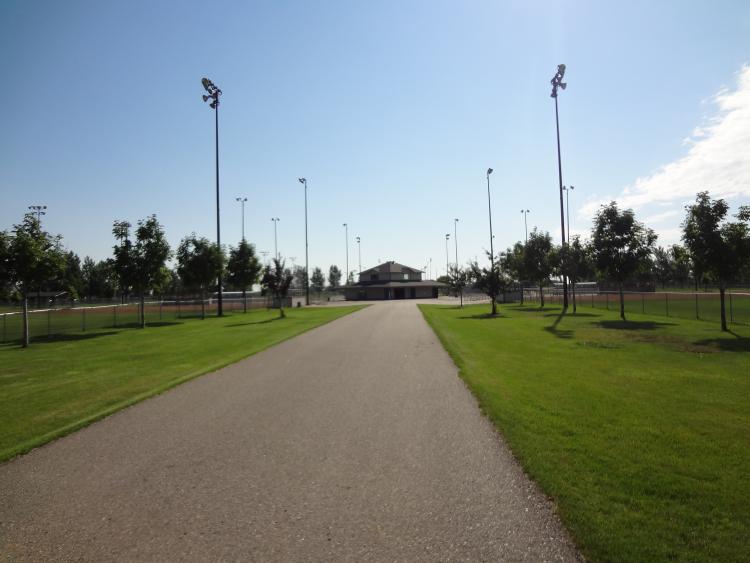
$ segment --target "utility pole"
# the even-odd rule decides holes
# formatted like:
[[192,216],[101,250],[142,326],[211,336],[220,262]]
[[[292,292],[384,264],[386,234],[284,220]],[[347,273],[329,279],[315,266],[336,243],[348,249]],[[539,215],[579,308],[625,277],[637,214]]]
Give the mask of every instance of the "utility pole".
[[[201,82],[208,95],[202,96],[204,102],[211,100],[209,105],[215,112],[215,149],[216,171],[216,211],[217,233],[217,246],[221,250],[220,229],[219,164],[219,131],[218,118],[219,98],[222,94],[222,91],[208,79],[204,77]],[[217,275],[218,302],[218,316],[223,316],[223,305],[222,282],[221,270]]]
[[241,203],[241,221],[242,231],[241,229],[242,237],[241,241],[245,241],[245,204],[249,199],[246,197],[236,197],[236,201]]
[[[558,87],[564,90],[567,84],[562,81],[566,68],[565,64],[560,64],[555,75],[551,81],[552,87],[551,97],[555,100],[556,129],[557,137],[558,170],[559,180],[559,192],[562,244],[564,250],[566,246],[566,233],[563,204],[563,185],[561,161],[558,102]],[[567,277],[563,275],[563,310],[566,310],[568,306],[568,290]]]

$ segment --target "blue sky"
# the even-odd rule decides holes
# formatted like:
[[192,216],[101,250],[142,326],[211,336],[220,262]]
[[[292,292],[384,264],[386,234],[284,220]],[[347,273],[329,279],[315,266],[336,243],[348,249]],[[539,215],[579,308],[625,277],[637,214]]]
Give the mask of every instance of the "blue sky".
[[481,255],[489,244],[485,172],[491,165],[496,249],[524,238],[521,208],[530,208],[529,223],[559,236],[554,108],[549,83],[558,63],[566,63],[568,88],[559,95],[564,183],[577,186],[571,200],[572,232],[586,233],[599,203],[614,198],[635,209],[637,216],[661,234],[661,243],[677,242],[683,206],[701,188],[728,199],[733,206],[750,203],[750,22],[750,3],[722,1],[547,2],[333,1],[307,2],[33,2],[5,0],[0,7],[1,66],[6,85],[0,133],[0,228],[11,228],[31,204],[47,204],[44,225],[81,256],[109,257],[114,219],[136,220],[156,212],[174,246],[189,232],[215,237],[213,115],[202,99],[201,76],[210,77],[224,92],[220,111],[222,242],[233,244],[240,238],[240,209],[234,197],[247,195],[246,236],[260,250],[273,251],[273,216],[279,216],[279,253],[304,263],[304,201],[299,175],[309,178],[310,267],[345,263],[344,221],[349,224],[350,269],[357,269],[356,235],[361,237],[363,269],[390,258],[420,268],[433,258],[433,272],[445,269],[445,233],[451,232],[450,261],[454,261],[453,218],[458,217],[459,263]]

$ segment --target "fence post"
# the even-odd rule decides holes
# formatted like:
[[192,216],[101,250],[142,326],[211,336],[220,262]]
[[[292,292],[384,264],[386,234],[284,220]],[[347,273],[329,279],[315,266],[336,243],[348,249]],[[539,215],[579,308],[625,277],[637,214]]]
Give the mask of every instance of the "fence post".
[[733,313],[733,309],[732,296],[731,292],[728,292],[729,298],[730,319],[730,323],[734,323]]
[[696,320],[700,320],[699,314],[698,295],[699,294],[695,293],[695,304]]
[[668,293],[665,293],[666,312],[666,316],[669,317],[669,304]]
[[85,311],[86,313],[86,308],[84,307],[81,309],[82,313],[82,331],[86,332],[86,316]]

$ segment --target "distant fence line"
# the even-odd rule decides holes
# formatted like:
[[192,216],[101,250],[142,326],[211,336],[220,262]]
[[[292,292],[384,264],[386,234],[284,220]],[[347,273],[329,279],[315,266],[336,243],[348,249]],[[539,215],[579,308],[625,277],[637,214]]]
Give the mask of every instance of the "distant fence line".
[[[677,318],[720,322],[720,293],[707,292],[684,292],[657,291],[653,292],[623,292],[625,312]],[[584,290],[575,292],[577,306],[619,311],[619,292],[613,291]],[[750,293],[727,291],[725,297],[727,321],[734,324],[750,324]],[[544,290],[545,301],[552,303],[562,303],[562,292],[554,288]],[[539,289],[524,288],[524,296],[527,301],[540,302]],[[572,291],[568,306],[572,306]]]
[[[30,339],[46,338],[72,332],[83,332],[96,329],[131,327],[139,326],[139,304],[130,302],[125,304],[94,305],[60,308],[37,309],[29,311],[29,329]],[[203,315],[216,315],[218,306],[216,299],[201,300],[194,299],[149,301],[145,305],[146,323],[170,322],[181,319],[199,318]],[[0,314],[0,344],[21,340],[23,326],[22,312],[17,311]],[[242,312],[246,306],[248,310],[277,306],[270,297],[258,297],[223,299],[223,307],[225,312]],[[291,298],[286,298],[284,306],[291,306]]]

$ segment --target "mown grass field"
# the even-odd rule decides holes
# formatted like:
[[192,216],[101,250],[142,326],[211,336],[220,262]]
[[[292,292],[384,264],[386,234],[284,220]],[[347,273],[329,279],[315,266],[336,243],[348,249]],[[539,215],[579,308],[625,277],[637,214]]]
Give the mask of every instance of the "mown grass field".
[[560,307],[502,306],[499,318],[487,318],[488,304],[460,308],[421,305],[423,313],[444,344],[488,417],[495,423],[528,473],[556,501],[562,518],[585,555],[594,561],[750,561],[750,327],[734,326],[732,334],[722,334],[715,323],[631,315],[628,323],[620,323],[616,312],[579,308],[578,315],[562,315]]
[[263,310],[182,322],[155,323],[146,328],[106,329],[75,333],[33,343],[28,349],[21,349],[16,343],[0,345],[0,462],[74,430],[115,411],[197,376],[220,368],[308,330],[358,310],[362,306],[342,307],[289,309],[286,318],[277,320],[279,312]]

